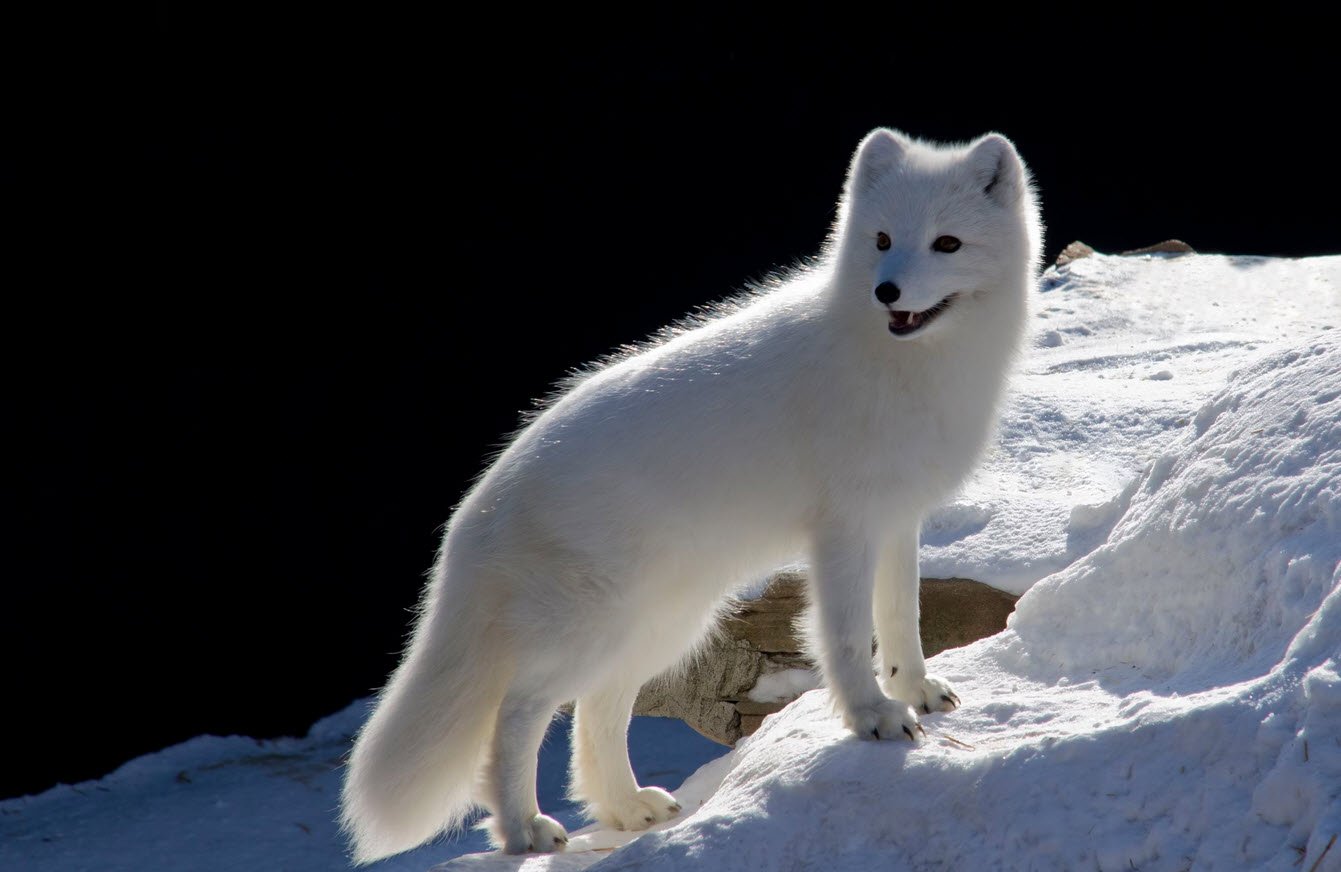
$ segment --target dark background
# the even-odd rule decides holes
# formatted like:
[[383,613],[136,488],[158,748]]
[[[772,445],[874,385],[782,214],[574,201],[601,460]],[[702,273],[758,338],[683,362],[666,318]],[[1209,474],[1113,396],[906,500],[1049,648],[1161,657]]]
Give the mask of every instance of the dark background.
[[1109,252],[1179,236],[1201,251],[1294,256],[1341,252],[1333,50],[1304,31],[1187,31],[1103,40],[1093,28],[1055,25],[1018,34],[891,30],[883,12],[842,32],[786,41],[689,22],[702,40],[649,25],[606,40],[575,21],[536,22],[524,37],[507,21],[319,19],[293,21],[173,12],[155,21],[152,53],[124,89],[110,86],[72,114],[79,130],[48,155],[43,132],[11,124],[0,167],[0,185],[21,225],[11,237],[5,349],[7,541],[0,632],[5,697],[0,796],[100,776],[129,758],[202,733],[294,734],[380,685],[393,664],[442,523],[520,411],[565,372],[819,248],[853,147],[872,126],[890,125],[928,139],[966,139],[993,128],[1012,137],[1035,172],[1048,226],[1048,259],[1075,238]]

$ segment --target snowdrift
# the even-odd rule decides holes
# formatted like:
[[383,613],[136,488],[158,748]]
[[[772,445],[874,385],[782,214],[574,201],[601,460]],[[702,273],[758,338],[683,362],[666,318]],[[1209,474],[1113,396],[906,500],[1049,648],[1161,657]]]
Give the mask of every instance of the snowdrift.
[[1020,366],[1010,383],[1002,417],[999,442],[958,497],[928,518],[922,533],[921,563],[924,576],[971,578],[1018,595],[1043,578],[1066,567],[1105,542],[1126,507],[1124,492],[1148,462],[1178,440],[1201,405],[1225,385],[1227,376],[1273,348],[1341,327],[1341,257],[1290,259],[1209,255],[1123,257],[1096,255],[1045,272],[1033,304],[1032,333]]
[[959,711],[924,718],[930,738],[922,745],[865,742],[844,733],[822,689],[804,695],[733,752],[720,787],[685,822],[634,841],[592,869],[1017,869],[1341,869],[1341,692],[1341,338],[1325,333],[1237,372],[1135,484],[1122,493],[1120,517],[1102,546],[1028,590],[1004,634],[935,657],[930,668],[955,682],[966,705]]

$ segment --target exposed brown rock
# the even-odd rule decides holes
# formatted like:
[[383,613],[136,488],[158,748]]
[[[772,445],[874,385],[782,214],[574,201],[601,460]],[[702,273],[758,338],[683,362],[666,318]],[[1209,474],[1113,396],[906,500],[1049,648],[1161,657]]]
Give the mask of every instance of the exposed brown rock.
[[925,657],[930,657],[950,648],[961,647],[1005,629],[1007,617],[1014,609],[1018,597],[972,580],[955,578],[947,579],[923,578],[920,592],[920,633]]
[[[761,675],[793,668],[813,668],[794,629],[795,621],[803,609],[805,577],[802,571],[788,570],[775,575],[762,597],[742,602],[723,621],[720,635],[707,645],[687,668],[645,685],[635,704],[635,714],[680,718],[707,737],[730,746],[742,736],[752,734],[766,716],[783,708],[789,700],[759,703],[747,697]],[[923,579],[921,589],[921,636],[926,657],[988,636],[1002,630],[1017,598],[968,579]]]
[[804,574],[794,571],[778,572],[761,598],[741,602],[721,623],[721,631],[685,669],[649,683],[641,691],[635,705],[635,714],[680,718],[705,736],[728,746],[757,729],[764,715],[781,709],[785,703],[755,704],[746,697],[762,673],[809,666],[792,626],[803,607]]
[[1095,250],[1086,244],[1077,240],[1069,244],[1061,251],[1056,259],[1056,265],[1060,267],[1068,264],[1075,260],[1091,256],[1095,253]]
[[1128,256],[1158,253],[1187,254],[1196,254],[1195,250],[1188,244],[1178,239],[1170,239],[1155,244],[1128,251],[1121,252],[1121,256]]

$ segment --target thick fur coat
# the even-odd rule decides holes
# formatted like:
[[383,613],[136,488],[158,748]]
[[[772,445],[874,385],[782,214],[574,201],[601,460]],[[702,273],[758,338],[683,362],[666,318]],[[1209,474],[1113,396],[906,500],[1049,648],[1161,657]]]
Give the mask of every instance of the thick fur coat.
[[[1041,226],[1027,171],[1009,140],[993,133],[965,146],[939,147],[882,128],[865,137],[853,159],[832,235],[815,263],[579,376],[521,430],[464,499],[450,521],[407,652],[355,744],[343,794],[344,821],[360,863],[403,851],[463,822],[474,806],[486,806],[497,843],[509,852],[561,850],[568,837],[535,802],[537,748],[558,705],[576,699],[571,789],[593,817],[614,827],[640,829],[680,811],[670,793],[637,784],[626,759],[626,728],[640,685],[681,662],[710,630],[725,595],[798,556],[809,561],[818,658],[837,710],[858,737],[907,741],[919,735],[917,712],[953,708],[959,700],[947,683],[926,674],[918,633],[918,530],[923,514],[953,494],[988,443],[1009,366],[1019,342],[1040,256]],[[873,626],[879,647],[877,675],[870,658]]]

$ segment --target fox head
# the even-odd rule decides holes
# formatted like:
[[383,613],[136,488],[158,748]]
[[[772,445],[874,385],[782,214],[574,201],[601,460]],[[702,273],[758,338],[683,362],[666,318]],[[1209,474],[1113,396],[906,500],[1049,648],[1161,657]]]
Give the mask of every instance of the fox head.
[[946,331],[976,306],[980,315],[1012,298],[1021,305],[1039,258],[1041,235],[1029,173],[1010,140],[992,132],[964,146],[942,147],[916,141],[896,131],[881,128],[866,136],[852,158],[835,236],[840,276],[838,292],[847,296],[844,304],[864,306],[868,317],[884,320],[887,332],[896,341],[915,341]]

